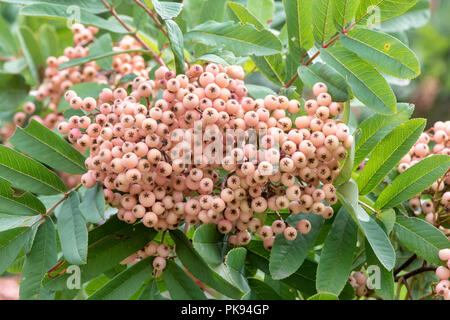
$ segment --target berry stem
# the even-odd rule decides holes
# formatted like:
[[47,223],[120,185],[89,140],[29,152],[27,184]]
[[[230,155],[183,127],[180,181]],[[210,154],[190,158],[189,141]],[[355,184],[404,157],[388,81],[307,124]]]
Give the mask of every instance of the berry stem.
[[139,36],[136,31],[132,30],[131,27],[126,24],[118,15],[113,6],[109,5],[107,1],[105,0],[101,0],[104,5],[116,19],[131,35],[133,35],[136,40],[148,51],[150,51],[154,58],[156,62],[162,66],[166,66],[166,65],[159,55],[146,44]]

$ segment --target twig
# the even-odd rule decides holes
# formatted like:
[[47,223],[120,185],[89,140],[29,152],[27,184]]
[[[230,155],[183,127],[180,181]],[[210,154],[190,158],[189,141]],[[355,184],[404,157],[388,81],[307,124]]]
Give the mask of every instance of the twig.
[[101,0],[104,5],[116,19],[128,32],[134,36],[134,37],[146,50],[151,52],[156,62],[162,66],[166,66],[164,62],[159,55],[146,44],[139,36],[136,31],[132,30],[131,27],[126,24],[118,15],[113,6],[109,5],[107,1],[105,0]]
[[[316,59],[320,54],[320,51],[317,51],[316,53],[303,64],[301,65],[307,66],[313,62],[315,58]],[[298,72],[296,72],[293,77],[289,80],[289,82],[284,85],[282,86],[284,87],[289,88],[298,77]]]
[[407,279],[414,276],[422,273],[431,271],[435,271],[437,269],[434,267],[424,266],[420,268],[405,274],[400,277],[396,277],[394,278],[397,283],[402,278]]
[[[326,49],[327,48],[331,46],[333,44],[340,39],[340,34],[338,34],[332,39],[328,42],[323,44],[322,47]],[[298,73],[295,73],[293,77],[291,79],[284,87],[290,87],[295,80],[297,79],[298,75]],[[303,65],[307,66],[308,65],[320,54],[320,51],[319,51],[314,55],[305,63]],[[343,33],[345,34],[357,24],[360,20],[359,20],[353,24],[346,29],[344,27]],[[361,20],[364,16],[360,18]]]
[[274,211],[277,216],[279,219],[280,220],[284,221],[284,220],[278,211]]
[[414,254],[398,268],[394,271],[394,276],[395,276],[401,271],[408,267],[408,266],[418,257]]
[[407,293],[410,300],[414,300],[413,295],[412,297],[411,289],[407,281],[404,277],[401,277],[401,280],[404,284],[407,290]]
[[336,36],[328,42],[323,44],[323,48],[327,48],[333,44],[338,40],[339,40],[340,36],[339,34]]
[[72,191],[75,191],[79,189],[82,185],[83,184],[78,184],[78,185],[67,192],[66,192],[62,198],[58,201],[50,208],[46,211],[45,216],[49,215],[52,211],[54,211],[61,203],[67,199]]
[[140,6],[151,18],[155,23],[157,26],[163,33],[167,38],[168,35],[167,30],[166,30],[157,17],[154,12],[153,12],[139,0],[134,0],[134,2]]

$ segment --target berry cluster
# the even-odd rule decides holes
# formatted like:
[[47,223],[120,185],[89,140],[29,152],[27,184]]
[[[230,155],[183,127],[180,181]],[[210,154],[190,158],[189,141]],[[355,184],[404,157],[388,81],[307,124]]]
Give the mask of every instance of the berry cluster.
[[[450,193],[449,189],[450,181],[450,173],[448,170],[445,175],[432,184],[427,190],[409,200],[409,205],[416,215],[425,214],[425,220],[430,223],[437,226],[450,237],[450,230],[443,228],[440,224],[441,219],[450,212]],[[411,149],[408,154],[403,157],[398,167],[400,173],[427,157],[436,154],[441,154],[450,155],[450,121],[442,122],[438,120],[431,129],[426,132],[422,133],[418,140]]]
[[145,258],[155,256],[153,260],[153,264],[154,272],[153,276],[157,278],[161,275],[166,266],[166,259],[173,257],[174,256],[170,254],[174,252],[174,248],[167,244],[163,243],[159,243],[151,241],[146,244],[144,248],[124,259],[120,264],[134,264]]
[[304,103],[308,115],[296,117],[293,122],[288,115],[299,113],[301,106],[298,101],[270,95],[262,99],[253,99],[247,96],[243,69],[238,66],[192,65],[186,75],[176,75],[164,66],[155,71],[155,80],[138,77],[132,82],[130,95],[124,88],[104,89],[97,99],[90,97],[81,100],[74,91],[67,91],[64,96],[72,108],[85,110],[86,116],[74,116],[58,125],[58,130],[81,148],[90,147],[90,155],[86,162],[88,170],[81,180],[85,187],[91,188],[98,182],[103,184],[106,202],[119,207],[118,218],[133,224],[139,219],[145,226],[161,231],[178,228],[181,224],[214,223],[223,234],[234,233],[227,239],[231,245],[247,244],[251,239],[249,230],[262,238],[267,249],[271,248],[275,234],[283,234],[288,240],[295,240],[297,232],[308,233],[312,225],[305,219],[300,221],[297,226],[289,226],[281,218],[269,226],[262,226],[262,221],[253,215],[268,210],[278,213],[283,210],[292,214],[313,212],[326,218],[333,216],[331,205],[337,202],[336,191],[332,183],[339,173],[339,162],[345,158],[353,140],[348,127],[336,118],[342,110],[342,106],[332,101],[325,84],[319,83],[314,86],[315,99]]
[[450,300],[450,280],[449,282],[450,276],[450,249],[443,249],[439,251],[439,257],[442,261],[446,261],[447,266],[448,267],[440,266],[436,269],[436,275],[440,280],[440,281],[436,286],[436,293],[440,296],[441,296],[446,300]]
[[[101,69],[99,65],[94,61],[77,66],[58,70],[60,65],[74,59],[85,57],[89,55],[90,45],[95,39],[98,28],[90,26],[86,27],[80,24],[75,24],[72,26],[73,38],[75,46],[66,48],[63,55],[58,57],[48,57],[46,61],[46,67],[42,83],[35,94],[36,101],[41,102],[46,101],[45,115],[34,114],[36,109],[35,103],[29,101],[23,105],[23,110],[15,113],[13,121],[15,123],[2,128],[2,136],[6,139],[14,133],[15,125],[20,126],[24,125],[28,116],[28,121],[34,120],[38,121],[50,129],[54,129],[57,123],[63,121],[64,117],[57,109],[61,98],[64,93],[74,85],[81,83],[88,82],[105,83],[117,88],[120,77],[133,73],[139,76],[146,75],[150,69],[146,67],[145,59],[138,53],[124,53],[113,56],[113,70],[106,71]],[[141,45],[132,36],[124,36],[113,48],[114,51],[118,51],[134,49],[140,49]]]
[[350,284],[353,288],[355,288],[356,295],[360,297],[367,295],[368,291],[366,284],[368,279],[366,275],[362,272],[361,271],[357,271],[350,275],[348,280]]

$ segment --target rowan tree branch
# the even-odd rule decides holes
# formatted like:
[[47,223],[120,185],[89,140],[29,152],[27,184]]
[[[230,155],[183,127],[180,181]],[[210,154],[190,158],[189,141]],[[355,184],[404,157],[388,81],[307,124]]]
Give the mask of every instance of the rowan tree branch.
[[139,43],[143,46],[145,50],[149,51],[152,55],[156,62],[162,66],[166,66],[166,65],[159,55],[153,50],[149,47],[147,43],[145,43],[135,30],[134,30],[123,21],[119,16],[115,10],[113,6],[109,5],[107,1],[105,0],[101,0],[104,5],[116,19]]

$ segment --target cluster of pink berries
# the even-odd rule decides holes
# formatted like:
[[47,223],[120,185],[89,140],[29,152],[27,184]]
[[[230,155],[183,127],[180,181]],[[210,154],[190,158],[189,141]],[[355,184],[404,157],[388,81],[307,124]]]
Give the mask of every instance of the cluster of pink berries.
[[[333,102],[325,84],[319,83],[314,86],[315,99],[306,101],[305,108],[308,115],[296,117],[294,121],[287,115],[299,113],[301,106],[298,101],[270,95],[262,99],[253,99],[247,96],[243,69],[238,66],[224,66],[210,63],[204,66],[192,65],[186,74],[176,75],[164,66],[155,71],[155,80],[138,77],[132,82],[130,95],[124,88],[104,89],[97,99],[90,97],[81,100],[74,91],[67,91],[64,96],[72,108],[85,110],[86,116],[74,116],[57,126],[61,134],[68,134],[69,141],[83,148],[90,148],[90,157],[85,161],[89,171],[81,177],[83,185],[89,189],[98,182],[103,184],[106,202],[119,207],[118,218],[133,224],[139,219],[145,226],[161,231],[177,228],[184,222],[192,226],[200,222],[217,224],[219,231],[225,234],[234,232],[227,240],[233,245],[245,245],[252,239],[249,230],[262,238],[266,248],[271,249],[275,234],[283,234],[288,240],[294,240],[299,232],[308,233],[312,227],[307,219],[300,221],[296,227],[289,226],[281,219],[268,226],[262,226],[261,220],[255,217],[255,213],[288,211],[292,214],[313,212],[326,218],[332,217],[333,211],[330,205],[337,202],[337,193],[332,183],[339,173],[339,162],[345,158],[354,141],[348,127],[336,118],[342,111],[341,104]],[[256,133],[257,143],[251,143],[252,133]],[[197,156],[197,148],[204,151]]]
[[367,295],[368,291],[366,284],[368,279],[366,275],[362,272],[361,271],[357,271],[350,275],[348,280],[351,286],[355,289],[356,295],[360,297],[363,296]]
[[[94,36],[98,32],[98,28],[90,26],[86,27],[80,24],[73,24],[72,29],[75,46],[66,48],[63,55],[59,57],[48,57],[46,63],[45,76],[36,93],[35,99],[41,102],[47,100],[44,115],[34,114],[36,108],[33,102],[24,103],[23,110],[18,112],[14,115],[14,125],[3,128],[2,136],[7,138],[14,133],[15,125],[23,126],[28,116],[30,122],[33,118],[52,130],[55,128],[57,123],[64,120],[64,116],[57,111],[60,100],[65,91],[66,91],[76,84],[87,82],[92,82],[108,84],[114,87],[119,86],[118,82],[121,77],[133,73],[138,76],[144,76],[151,70],[147,67],[143,57],[138,53],[124,53],[113,56],[113,70],[102,70],[98,64],[94,61],[77,66],[59,70],[58,67],[62,64],[71,60],[88,56],[90,48],[90,44],[95,40]],[[136,49],[140,49],[141,45],[133,37],[126,35],[113,47],[113,51],[118,51]]]
[[446,261],[447,267],[441,266],[439,266],[436,270],[436,275],[440,280],[438,284],[436,286],[436,293],[440,296],[441,296],[446,300],[450,300],[450,248],[448,249],[443,249],[439,251],[439,257],[442,261]]
[[154,277],[158,277],[166,267],[166,260],[169,256],[173,249],[167,244],[163,243],[159,244],[155,242],[151,241],[143,249],[138,251],[137,255],[139,259],[143,259],[147,257],[156,256],[153,261],[154,273]]
[[[426,221],[437,226],[450,237],[450,230],[446,229],[439,225],[440,219],[443,215],[447,215],[450,211],[450,193],[449,189],[450,183],[450,173],[448,170],[445,175],[432,184],[429,188],[422,193],[414,197],[409,200],[409,205],[416,215],[424,213]],[[440,154],[450,155],[450,121],[443,122],[438,120],[431,129],[426,132],[422,133],[418,140],[406,156],[402,158],[397,170],[401,173],[423,159],[431,155]]]
[[153,263],[154,273],[154,277],[159,277],[162,273],[166,266],[166,259],[170,258],[171,252],[172,254],[174,248],[167,244],[163,243],[158,244],[157,242],[151,241],[146,244],[144,248],[124,259],[120,264],[134,264],[145,258],[155,256]]

